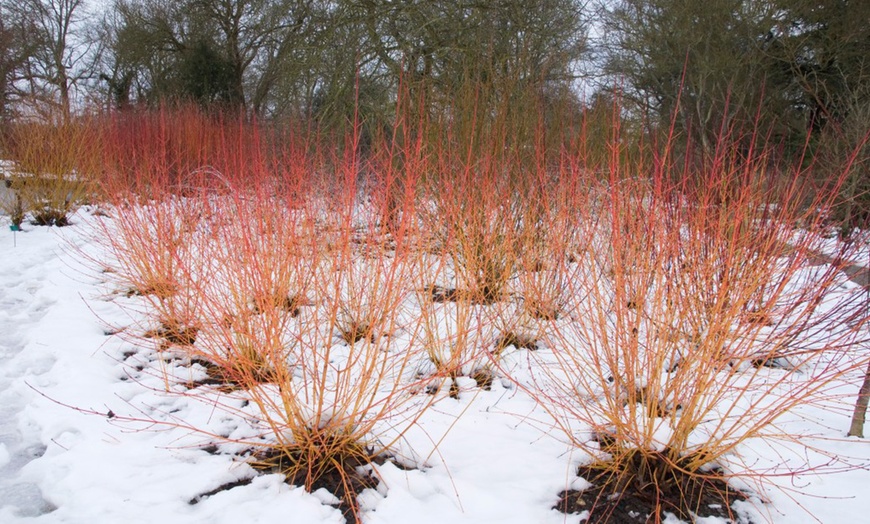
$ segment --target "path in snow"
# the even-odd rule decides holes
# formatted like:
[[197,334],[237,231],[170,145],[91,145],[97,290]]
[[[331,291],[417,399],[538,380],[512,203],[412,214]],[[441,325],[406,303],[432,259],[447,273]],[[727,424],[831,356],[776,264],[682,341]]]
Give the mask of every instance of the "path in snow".
[[[26,464],[42,455],[45,450],[36,428],[27,428],[21,415],[35,394],[26,383],[24,377],[42,374],[51,369],[55,359],[31,346],[31,335],[56,301],[51,298],[46,279],[46,249],[42,242],[20,242],[14,248],[12,234],[3,224],[5,231],[0,237],[0,507],[15,506],[19,515],[30,516],[50,511],[52,507],[43,498],[36,484],[21,480],[21,470]],[[46,234],[44,228],[27,233],[29,240],[53,240],[37,238]],[[52,251],[52,262],[56,262],[57,254]]]

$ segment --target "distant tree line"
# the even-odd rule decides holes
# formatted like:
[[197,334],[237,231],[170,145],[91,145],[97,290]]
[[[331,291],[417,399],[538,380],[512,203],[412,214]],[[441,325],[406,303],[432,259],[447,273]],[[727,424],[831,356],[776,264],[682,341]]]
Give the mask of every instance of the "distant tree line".
[[[447,107],[471,86],[478,86],[481,104],[508,103],[520,93],[534,93],[536,108],[605,104],[617,93],[623,110],[651,129],[666,123],[702,151],[712,149],[722,130],[753,129],[788,152],[802,150],[810,135],[813,147],[845,151],[861,142],[870,114],[870,3],[865,0],[419,0],[117,0],[101,9],[90,0],[0,0],[0,112],[5,120],[34,115],[68,116],[85,108],[116,109],[153,106],[169,100],[186,100],[262,118],[300,117],[326,123],[344,122],[356,115],[370,121],[389,121],[400,84],[425,103],[425,111]],[[595,89],[578,90],[578,79]]]
[[822,178],[848,171],[842,191],[845,204],[838,209],[843,224],[866,223],[870,217],[870,151],[866,145],[870,123],[870,2],[864,0],[617,0],[608,3],[602,15],[601,70],[618,86],[627,106],[637,109],[651,127],[669,127],[702,152],[711,152],[722,133],[753,133],[757,142],[776,147],[782,159],[812,163]]
[[486,80],[489,85],[522,83],[555,89],[567,86],[576,78],[575,65],[585,51],[585,23],[583,7],[572,0],[410,1],[365,0],[117,0],[104,12],[98,13],[84,0],[3,0],[0,32],[2,88],[0,103],[6,117],[19,112],[74,111],[74,101],[115,108],[155,104],[168,99],[188,99],[203,105],[237,109],[258,117],[305,116],[332,118],[358,108],[369,112],[386,111],[400,81],[426,87],[435,101],[466,81]]
[[711,147],[713,135],[730,126],[759,127],[772,135],[802,142],[808,131],[819,131],[830,126],[846,127],[870,105],[870,2],[859,0],[653,0],[617,0],[603,15],[605,32],[603,69],[610,75],[623,79],[622,85],[634,103],[651,113],[668,119],[673,114],[684,131],[693,135],[705,147]]

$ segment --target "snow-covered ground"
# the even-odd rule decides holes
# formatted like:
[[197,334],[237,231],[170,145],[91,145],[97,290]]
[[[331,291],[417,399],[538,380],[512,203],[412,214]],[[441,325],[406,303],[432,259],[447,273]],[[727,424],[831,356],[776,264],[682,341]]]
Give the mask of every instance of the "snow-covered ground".
[[[95,218],[82,209],[68,228],[24,226],[25,232],[11,233],[4,217],[0,234],[0,523],[232,523],[281,522],[306,523],[343,522],[342,514],[328,503],[333,496],[287,485],[279,475],[258,473],[224,447],[214,454],[209,437],[184,427],[236,429],[242,422],[191,395],[164,392],[157,364],[112,329],[135,323],[136,298],[115,294],[104,276],[82,262],[84,253],[98,260],[105,257],[87,224]],[[565,515],[553,509],[561,490],[583,486],[575,468],[589,457],[571,449],[530,396],[506,380],[496,380],[490,392],[469,388],[456,399],[444,398],[423,414],[417,425],[406,436],[423,467],[408,470],[390,462],[376,466],[381,487],[362,492],[363,519],[369,523],[543,523],[580,522],[581,515]],[[805,434],[817,450],[810,453],[798,445],[752,441],[742,446],[731,467],[771,473],[761,488],[750,478],[744,484],[759,497],[754,504],[737,503],[741,518],[779,523],[861,523],[870,521],[870,439],[845,438],[849,412],[812,407],[792,414],[779,423],[792,434]],[[825,466],[826,474],[773,475],[807,466]],[[249,483],[207,495],[223,485],[242,479],[252,479]],[[858,383],[843,385],[843,394],[854,395]],[[711,516],[702,522],[724,522]]]

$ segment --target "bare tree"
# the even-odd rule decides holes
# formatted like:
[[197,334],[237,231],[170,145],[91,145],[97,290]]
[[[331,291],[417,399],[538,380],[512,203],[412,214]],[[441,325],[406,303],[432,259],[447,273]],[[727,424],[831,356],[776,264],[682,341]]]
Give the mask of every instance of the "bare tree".
[[721,130],[736,125],[753,125],[761,100],[771,108],[782,100],[772,76],[777,74],[764,50],[765,36],[775,22],[776,8],[767,0],[711,0],[703,2],[692,0],[618,0],[602,1],[605,71],[617,86],[623,87],[628,100],[635,102],[641,110],[667,123],[675,117],[679,132],[697,141],[705,152],[712,152],[716,136]]
[[28,103],[37,112],[46,116],[59,112],[61,118],[68,119],[72,112],[74,100],[82,83],[92,77],[91,64],[100,45],[89,33],[86,21],[86,6],[84,0],[3,0],[2,5],[3,14],[15,38],[22,47],[22,58],[13,75],[12,86],[21,101]]
[[310,49],[309,35],[313,30],[311,20],[317,0],[116,0],[112,14],[106,18],[103,31],[110,51],[104,61],[102,76],[116,100],[131,100],[148,103],[170,97],[190,98],[204,104],[218,103],[262,115],[274,106],[274,91],[284,76],[296,73],[293,61],[299,49]]
[[14,80],[16,71],[20,68],[22,57],[16,42],[15,34],[5,21],[5,16],[0,16],[0,120],[4,120],[9,117],[9,108],[11,100]]
[[440,89],[449,91],[459,83],[480,80],[493,83],[506,79],[532,83],[571,81],[573,64],[586,50],[585,3],[573,0],[539,0],[522,2],[515,0],[497,0],[482,2],[472,0],[392,2],[384,0],[348,0],[345,4],[349,14],[366,27],[369,51],[397,76],[404,76],[408,81],[419,80],[431,83]]

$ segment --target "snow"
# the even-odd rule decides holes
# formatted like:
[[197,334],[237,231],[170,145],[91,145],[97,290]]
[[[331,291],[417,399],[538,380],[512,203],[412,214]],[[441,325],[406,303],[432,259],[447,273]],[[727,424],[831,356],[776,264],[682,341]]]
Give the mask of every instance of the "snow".
[[[280,475],[259,473],[234,452],[233,443],[221,444],[219,454],[202,448],[214,442],[207,432],[241,438],[257,434],[239,399],[231,395],[192,395],[165,381],[166,373],[195,373],[181,369],[161,369],[147,348],[131,348],[136,343],[107,328],[136,325],[143,298],[114,294],[111,282],[84,259],[103,260],[108,256],[94,237],[94,218],[86,208],[74,216],[74,226],[63,228],[25,226],[22,233],[0,230],[0,523],[220,523],[279,522],[310,523],[344,522],[340,512],[329,504],[333,496],[323,490],[312,493],[286,483]],[[572,448],[550,414],[539,406],[525,388],[499,377],[488,392],[460,379],[460,398],[443,397],[430,407],[396,445],[396,461],[417,465],[386,463],[373,466],[382,484],[359,495],[365,523],[579,523],[581,515],[564,515],[552,509],[561,490],[585,486],[575,474],[578,465],[590,459],[585,452]],[[848,405],[857,390],[857,378],[842,386],[844,404],[796,410],[777,422],[777,428],[797,437],[799,442],[755,440],[745,443],[720,466],[747,474],[732,481],[761,496],[753,503],[735,503],[743,518],[781,522],[865,523],[870,505],[866,492],[870,477],[870,440],[843,437],[848,426]],[[528,350],[506,349],[502,369],[516,371],[519,384],[530,380]],[[250,483],[204,496],[222,485],[246,478]],[[698,522],[721,523],[722,519],[706,518]],[[812,469],[826,465],[828,475]]]

